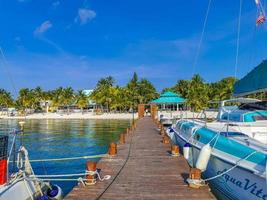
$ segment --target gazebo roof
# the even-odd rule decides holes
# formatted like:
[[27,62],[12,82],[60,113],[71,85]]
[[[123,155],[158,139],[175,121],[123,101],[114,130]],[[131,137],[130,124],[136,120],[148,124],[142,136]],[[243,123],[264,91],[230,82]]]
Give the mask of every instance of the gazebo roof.
[[162,94],[161,94],[159,98],[152,101],[151,100],[152,105],[153,103],[156,104],[180,104],[185,103],[186,100],[178,95],[178,94],[168,91],[166,92]]

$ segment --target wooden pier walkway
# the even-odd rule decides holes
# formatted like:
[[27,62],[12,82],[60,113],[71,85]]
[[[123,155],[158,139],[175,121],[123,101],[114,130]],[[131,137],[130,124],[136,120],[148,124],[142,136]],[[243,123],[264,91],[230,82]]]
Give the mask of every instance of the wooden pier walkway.
[[185,199],[195,199],[202,200],[215,199],[208,187],[203,187],[199,189],[195,189],[189,188],[185,181],[188,176],[189,171],[189,167],[186,161],[182,156],[178,157],[172,157],[169,153],[171,147],[170,144],[162,144],[162,137],[159,133],[156,126],[150,117],[145,117],[137,121],[137,127],[135,131],[127,136],[126,144],[118,144],[118,155],[112,158],[102,158],[96,166],[101,169],[101,176],[107,175],[111,175],[111,179],[102,182],[98,181],[96,185],[83,187],[84,186],[76,186],[64,199],[69,200],[110,199]]

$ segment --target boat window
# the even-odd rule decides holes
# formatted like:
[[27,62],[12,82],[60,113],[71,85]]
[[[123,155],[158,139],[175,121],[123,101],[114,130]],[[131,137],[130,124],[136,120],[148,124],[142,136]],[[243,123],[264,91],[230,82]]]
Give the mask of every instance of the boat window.
[[255,111],[249,112],[244,115],[244,121],[247,122],[253,122],[263,120],[267,120],[267,112],[266,110],[262,111],[263,110],[259,110]]
[[241,120],[241,115],[243,114],[239,113],[224,113],[221,118],[223,120],[227,121],[227,120],[236,122],[240,122]]
[[257,121],[263,120],[267,120],[267,116],[253,116],[254,120]]
[[201,134],[195,134],[194,137],[195,140],[199,141],[201,136],[199,135]]
[[248,137],[248,136],[240,132],[220,132],[220,135],[222,135],[226,137],[238,137],[236,136],[241,137]]
[[239,109],[244,110],[252,110],[250,111],[255,110],[267,110],[267,101],[261,101],[259,102],[250,103],[242,104],[239,106]]

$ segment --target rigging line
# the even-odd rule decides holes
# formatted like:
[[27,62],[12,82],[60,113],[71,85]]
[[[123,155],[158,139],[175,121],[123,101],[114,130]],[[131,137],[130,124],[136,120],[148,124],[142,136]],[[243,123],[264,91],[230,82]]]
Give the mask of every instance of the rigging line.
[[259,3],[260,10],[265,17],[264,3],[263,5],[261,2],[260,0]]
[[205,31],[206,27],[209,14],[212,0],[209,0],[209,1],[206,13],[205,18],[203,25],[203,26],[200,39],[198,45],[196,54],[193,65],[193,71],[192,75],[196,74],[195,73],[196,67],[198,61],[201,48],[202,44]]
[[2,61],[3,67],[6,71],[8,77],[10,81],[14,91],[16,95],[18,95],[14,80],[13,79],[11,74],[7,66],[7,63],[6,58],[3,51],[1,45],[0,48],[0,52],[2,57]]
[[239,50],[240,36],[241,20],[242,8],[243,0],[240,0],[239,7],[238,25],[237,37],[236,46],[236,51],[235,64],[235,68],[234,77],[237,78],[237,70],[238,66]]

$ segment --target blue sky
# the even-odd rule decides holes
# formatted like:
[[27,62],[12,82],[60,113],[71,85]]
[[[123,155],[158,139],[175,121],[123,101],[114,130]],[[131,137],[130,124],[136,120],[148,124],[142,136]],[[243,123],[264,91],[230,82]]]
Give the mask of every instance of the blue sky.
[[[149,78],[159,91],[163,88],[174,85],[178,79],[190,79],[193,72],[193,65],[208,3],[208,0],[109,0],[0,0],[0,45],[4,51],[7,62],[4,67],[1,59],[0,77],[0,87],[7,89],[12,92],[12,86],[6,72],[8,70],[12,76],[17,88],[41,86],[45,89],[51,89],[60,86],[71,86],[75,89],[93,88],[99,78],[111,75],[117,80],[117,84],[123,85],[130,79],[134,71],[141,77]],[[198,73],[208,82],[216,81],[224,77],[234,75],[238,11],[239,7],[239,0],[213,0],[195,72]],[[242,9],[240,44],[240,51],[237,76],[241,77],[267,57],[266,44],[266,25],[255,28],[255,22],[256,8],[254,0],[245,0]]]

